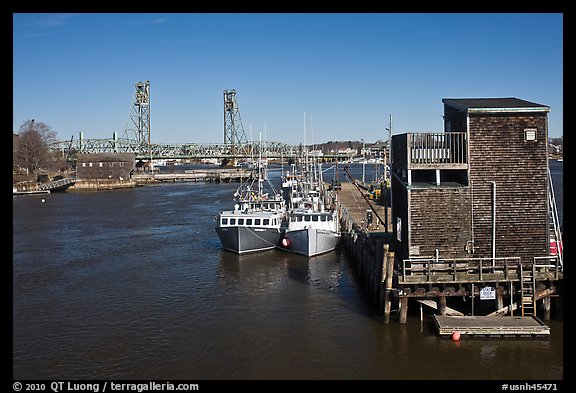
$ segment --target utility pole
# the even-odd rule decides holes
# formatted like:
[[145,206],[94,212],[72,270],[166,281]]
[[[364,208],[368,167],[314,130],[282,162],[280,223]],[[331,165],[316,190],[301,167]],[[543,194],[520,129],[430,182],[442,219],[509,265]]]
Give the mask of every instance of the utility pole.
[[362,152],[362,160],[363,158],[362,165],[362,182],[364,185],[365,181],[365,143],[364,139],[361,139],[362,143],[363,143]]
[[392,116],[390,113],[389,118],[389,128],[385,128],[388,132],[388,152],[386,161],[385,165],[389,167],[387,172],[385,167],[385,173],[387,173],[386,177],[385,175],[386,180],[390,179],[391,161],[391,145],[392,125]]

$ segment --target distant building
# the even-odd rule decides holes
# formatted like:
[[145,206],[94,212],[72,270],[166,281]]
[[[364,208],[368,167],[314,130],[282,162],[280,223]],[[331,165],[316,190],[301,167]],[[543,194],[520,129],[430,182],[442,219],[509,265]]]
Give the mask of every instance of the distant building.
[[108,180],[125,180],[130,179],[132,173],[135,168],[135,154],[127,153],[97,153],[95,154],[79,154],[77,158],[76,167],[76,178],[79,180],[93,180],[97,179]]
[[548,196],[548,106],[513,98],[471,98],[467,99],[443,99],[445,132],[400,134],[392,136],[392,209],[396,254],[402,259],[439,256],[443,258],[481,257],[518,257],[527,262],[539,257],[550,255],[550,214]]
[[351,148],[341,148],[337,149],[337,155],[343,155],[350,156],[356,154],[356,150]]

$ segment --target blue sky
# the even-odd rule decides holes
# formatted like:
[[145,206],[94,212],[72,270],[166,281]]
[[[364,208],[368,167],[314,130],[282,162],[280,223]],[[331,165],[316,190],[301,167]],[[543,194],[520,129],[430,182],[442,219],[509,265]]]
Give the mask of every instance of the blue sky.
[[[110,138],[115,130],[121,137],[128,124],[136,82],[149,80],[151,93],[151,138],[153,143],[223,143],[223,91],[235,88],[243,125],[248,139],[258,140],[260,134],[268,140],[293,144],[314,142],[386,139],[390,114],[394,134],[411,131],[443,131],[443,98],[498,97],[515,97],[550,106],[549,136],[563,136],[563,15],[559,13],[483,14],[364,14],[360,13],[192,14],[103,13],[57,14],[15,13],[13,19],[13,131],[17,132],[24,121],[34,118],[51,126],[59,140],[67,140],[83,131],[85,138]],[[304,113],[308,114],[306,137],[304,141]]]

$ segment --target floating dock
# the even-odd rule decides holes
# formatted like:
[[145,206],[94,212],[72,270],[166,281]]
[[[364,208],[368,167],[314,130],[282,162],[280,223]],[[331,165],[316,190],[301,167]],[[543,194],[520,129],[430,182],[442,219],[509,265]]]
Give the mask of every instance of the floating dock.
[[36,190],[22,191],[18,191],[14,189],[13,192],[13,194],[14,196],[19,195],[25,195],[44,194],[48,194],[51,192],[48,190]]
[[535,316],[523,317],[497,316],[461,316],[433,315],[434,323],[440,336],[450,336],[457,331],[462,335],[484,337],[528,337],[543,336],[545,337],[550,335],[550,328]]

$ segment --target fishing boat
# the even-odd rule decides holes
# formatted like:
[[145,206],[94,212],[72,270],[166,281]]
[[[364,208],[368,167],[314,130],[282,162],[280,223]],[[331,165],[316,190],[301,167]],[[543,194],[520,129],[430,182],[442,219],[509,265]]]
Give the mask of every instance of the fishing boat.
[[247,181],[243,182],[234,194],[235,205],[233,209],[220,212],[215,218],[215,228],[224,249],[239,254],[274,249],[279,243],[282,238],[282,227],[286,212],[286,206],[285,201],[281,194],[277,192],[268,178],[266,165],[260,162],[255,173]]
[[322,173],[321,164],[315,162],[311,164],[306,164],[306,168],[300,176],[293,172],[288,175],[283,183],[285,186],[284,190],[290,195],[286,224],[284,228],[284,234],[279,248],[306,256],[311,257],[333,251],[336,247],[340,238],[339,223],[337,211],[325,203],[326,195],[325,185],[322,179]]

